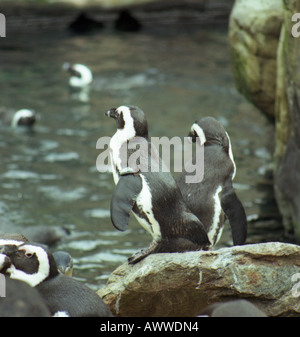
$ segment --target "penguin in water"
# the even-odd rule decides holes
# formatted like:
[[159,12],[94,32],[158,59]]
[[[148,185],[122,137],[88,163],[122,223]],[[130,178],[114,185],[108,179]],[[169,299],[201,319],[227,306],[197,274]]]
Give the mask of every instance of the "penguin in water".
[[86,66],[82,64],[71,64],[67,62],[63,64],[63,69],[69,72],[71,76],[69,79],[69,83],[70,87],[81,89],[87,87],[91,84],[93,80],[93,76],[91,70]]
[[93,76],[91,70],[86,66],[82,64],[77,64],[63,63],[63,69],[69,72],[71,76],[69,79],[69,86],[71,90],[71,98],[75,100],[80,102],[85,103],[89,102],[90,96],[90,92],[91,84],[93,80]]
[[0,112],[1,124],[8,125],[10,125],[12,128],[23,127],[30,129],[33,127],[36,122],[36,114],[34,110],[30,109],[21,109],[17,111],[13,111],[13,110],[2,107],[1,109],[0,107]]
[[[112,108],[105,113],[108,117],[116,120],[117,130],[109,143],[113,175],[116,186],[112,196],[110,209],[112,223],[116,229],[123,231],[127,229],[131,211],[144,229],[152,235],[153,240],[148,249],[141,251],[129,258],[129,263],[134,264],[153,253],[174,252],[179,252],[208,249],[210,244],[202,223],[187,207],[173,177],[170,172],[164,172],[160,167],[161,162],[157,151],[148,138],[148,129],[147,122],[144,112],[138,107],[130,105]],[[131,150],[128,145],[130,142],[130,147],[140,147],[139,159],[143,166],[136,165],[132,159],[136,153],[135,150]]]
[[37,289],[45,301],[52,315],[58,316],[57,313],[64,313],[65,316],[78,317],[110,317],[113,315],[98,295],[85,285],[71,278],[59,273],[53,255],[44,247],[34,244],[18,242],[11,242],[11,244],[5,244],[1,249],[0,253],[7,256],[11,262],[11,266],[4,271],[12,279],[22,281]]
[[185,201],[191,210],[203,223],[211,244],[215,245],[221,237],[224,223],[227,217],[231,226],[233,241],[234,245],[241,245],[245,243],[247,235],[247,218],[242,204],[238,198],[233,188],[233,182],[236,172],[236,166],[234,160],[229,136],[222,125],[217,120],[212,117],[205,117],[193,123],[189,135],[194,143],[198,136],[201,144],[204,145],[204,173],[203,180],[198,183],[186,183],[187,172],[192,172],[187,168],[188,163],[185,163],[185,168],[176,180]]

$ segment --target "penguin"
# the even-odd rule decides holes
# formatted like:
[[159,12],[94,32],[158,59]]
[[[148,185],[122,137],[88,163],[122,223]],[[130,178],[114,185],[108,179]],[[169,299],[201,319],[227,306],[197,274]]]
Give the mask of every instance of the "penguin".
[[63,274],[69,277],[72,277],[73,269],[73,259],[71,255],[67,252],[63,251],[55,251],[53,254],[58,270]]
[[207,307],[203,309],[198,317],[267,317],[267,315],[250,302],[243,299],[238,299],[240,300],[235,300],[227,302],[219,302],[208,305]]
[[22,127],[27,127],[25,128],[31,129],[34,125],[35,124],[37,119],[35,111],[31,109],[22,109],[15,111],[11,109],[6,109],[5,107],[1,107],[3,108],[0,108],[0,112],[1,124],[5,125],[9,125],[13,128]]
[[[67,276],[72,277],[73,269],[73,259],[72,257],[68,252],[64,251],[55,251],[53,254],[58,270],[58,271]],[[26,242],[28,243],[30,242],[27,237],[26,238],[23,234],[13,233],[0,233],[0,254],[2,248],[3,250],[3,246],[8,245],[18,245],[22,244]],[[41,245],[45,245],[40,242],[39,243]],[[0,269],[1,267],[1,259],[0,261]],[[1,268],[0,271],[1,273]]]
[[[149,140],[147,120],[144,113],[139,107],[132,105],[127,105],[109,109],[105,114],[116,121],[117,130],[111,139],[109,146],[114,181],[116,185],[111,200],[110,208],[112,225],[117,229],[123,231],[127,229],[131,211],[142,227],[152,236],[153,240],[148,248],[130,257],[128,261],[131,264],[137,263],[150,254],[154,253],[179,252],[208,249],[210,244],[202,223],[188,208],[171,173],[161,171],[159,154]],[[129,149],[128,143],[145,150],[140,151],[140,161],[145,167],[143,169],[131,161],[134,150]]]
[[10,279],[9,277],[5,277],[5,297],[0,299],[0,317],[51,317],[50,311],[47,306],[39,292],[24,282],[16,280]]
[[142,28],[142,24],[127,10],[125,9],[120,11],[118,16],[114,24],[114,26],[115,30],[119,31],[130,32],[137,32],[141,30]]
[[80,34],[90,33],[90,32],[101,29],[105,26],[104,25],[103,23],[94,19],[90,17],[85,13],[81,12],[68,26],[69,30],[75,33]]
[[176,181],[186,203],[191,210],[202,222],[208,235],[209,239],[213,247],[220,239],[222,234],[224,222],[228,218],[231,228],[234,245],[241,245],[245,243],[247,235],[247,220],[244,208],[236,194],[233,187],[233,182],[236,172],[236,167],[232,151],[230,139],[222,124],[212,117],[205,117],[193,123],[189,135],[194,143],[198,136],[201,144],[204,145],[204,173],[203,180],[198,183],[186,183],[187,172],[191,172],[188,168],[189,163],[185,163],[185,167],[182,172],[177,176]]
[[36,115],[34,111],[35,110],[27,109],[23,109],[19,110],[15,113],[11,122],[11,126],[14,128],[18,126],[22,126],[30,128],[31,127],[35,124],[36,120]]
[[22,281],[28,284],[38,290],[45,302],[51,314],[58,316],[58,313],[64,313],[65,316],[76,317],[112,317],[112,314],[99,296],[89,288],[83,284],[58,272],[58,269],[53,256],[49,250],[39,245],[28,243],[22,243],[18,242],[17,244],[5,244],[1,250],[1,254],[8,256],[11,262],[11,266],[4,273],[12,279]]
[[55,245],[60,241],[66,238],[70,234],[70,230],[66,227],[54,226],[33,226],[23,227],[13,224],[9,222],[2,222],[0,225],[0,231],[5,232],[3,233],[0,232],[0,239],[4,235],[10,235],[8,234],[19,233],[15,235],[22,235],[26,237],[27,241],[35,242],[46,245],[50,247]]
[[69,72],[71,75],[69,82],[70,87],[81,89],[88,87],[92,82],[93,80],[93,76],[91,70],[86,66],[82,64],[71,64],[67,62],[63,64],[63,69]]

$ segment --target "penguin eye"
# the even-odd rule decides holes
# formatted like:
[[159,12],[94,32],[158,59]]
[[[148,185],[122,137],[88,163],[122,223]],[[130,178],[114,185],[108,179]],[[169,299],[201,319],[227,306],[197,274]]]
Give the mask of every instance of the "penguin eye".
[[33,256],[33,253],[27,252],[25,253],[25,257],[30,258]]

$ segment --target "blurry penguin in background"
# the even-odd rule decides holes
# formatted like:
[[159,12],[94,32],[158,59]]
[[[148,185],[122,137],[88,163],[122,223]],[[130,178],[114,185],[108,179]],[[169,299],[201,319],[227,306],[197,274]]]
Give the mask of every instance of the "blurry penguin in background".
[[9,125],[13,128],[22,127],[31,130],[36,122],[37,118],[35,111],[31,109],[22,109],[15,111],[11,109],[8,109],[4,107],[0,107],[0,124],[5,125]]
[[89,97],[90,87],[93,80],[93,76],[92,72],[86,65],[80,64],[71,64],[67,62],[64,63],[62,68],[70,74],[69,82],[69,86],[73,92],[71,96],[74,100],[75,99],[84,103],[89,101]]

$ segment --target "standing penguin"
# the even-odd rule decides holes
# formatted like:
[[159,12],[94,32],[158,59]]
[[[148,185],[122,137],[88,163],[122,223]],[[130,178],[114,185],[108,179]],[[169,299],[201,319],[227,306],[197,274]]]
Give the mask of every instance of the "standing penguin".
[[[148,127],[144,112],[136,106],[121,106],[117,109],[113,108],[107,111],[106,115],[116,120],[117,130],[110,142],[110,151],[113,175],[116,186],[111,201],[111,216],[112,224],[119,230],[123,231],[127,229],[131,210],[144,229],[152,235],[153,240],[149,248],[138,253],[129,259],[129,263],[135,263],[152,253],[167,252],[180,252],[204,249],[208,249],[210,243],[202,223],[187,207],[172,175],[168,172],[163,172],[160,168],[160,159],[157,151],[148,139]],[[134,148],[140,147],[139,155],[140,167],[132,159],[137,152]]]
[[5,274],[13,279],[25,282],[31,286],[36,288],[42,296],[46,303],[50,311],[51,315],[57,315],[57,313],[65,313],[65,316],[78,317],[112,317],[111,313],[102,300],[95,292],[83,284],[59,272],[53,256],[48,250],[43,247],[34,244],[18,242],[17,244],[6,244],[1,249],[1,254],[10,257],[11,266],[5,270]]
[[228,134],[220,123],[215,119],[211,117],[205,117],[193,123],[189,135],[194,143],[199,136],[201,144],[204,145],[204,173],[203,180],[198,183],[186,183],[187,172],[190,172],[185,162],[185,170],[178,176],[176,180],[185,201],[191,210],[203,223],[209,239],[213,246],[218,242],[222,234],[224,222],[227,216],[231,227],[233,240],[234,245],[240,245],[245,243],[247,232],[247,221],[245,212],[242,204],[234,191],[232,182],[236,173],[236,167],[232,152],[230,139]]

